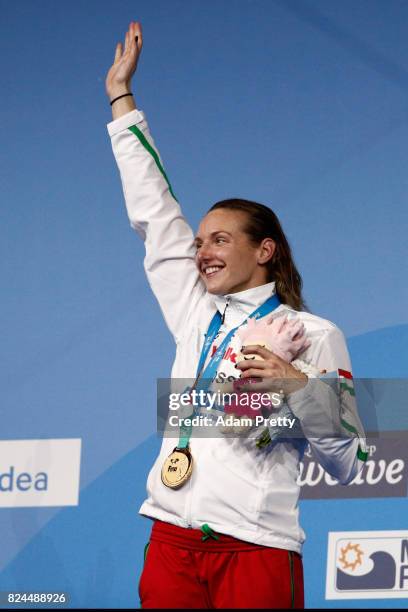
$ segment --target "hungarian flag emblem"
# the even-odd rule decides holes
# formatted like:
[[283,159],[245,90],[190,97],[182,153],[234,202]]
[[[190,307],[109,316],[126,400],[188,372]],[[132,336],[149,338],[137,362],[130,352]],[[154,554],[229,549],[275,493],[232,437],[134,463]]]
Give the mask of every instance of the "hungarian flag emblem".
[[353,377],[351,373],[351,372],[342,369],[338,369],[338,375],[340,379],[345,379],[339,381],[340,383],[340,389],[346,391],[350,393],[350,395],[355,396],[355,392],[353,382]]

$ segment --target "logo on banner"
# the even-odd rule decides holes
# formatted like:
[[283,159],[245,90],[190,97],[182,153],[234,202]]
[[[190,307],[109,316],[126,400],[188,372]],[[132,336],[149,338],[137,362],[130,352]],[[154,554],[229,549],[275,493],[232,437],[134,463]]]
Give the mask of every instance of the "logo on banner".
[[360,473],[346,486],[339,484],[337,480],[330,476],[318,462],[311,450],[307,448],[300,466],[298,483],[301,487],[301,498],[306,499],[353,498],[386,497],[403,497],[407,496],[408,476],[407,466],[408,462],[408,431],[397,431],[393,432],[383,432],[380,437],[373,438],[368,444],[368,458],[365,462]]
[[326,599],[359,599],[402,598],[408,597],[408,531],[370,531],[366,532],[330,532],[328,540],[328,554],[326,580]]
[[42,440],[14,440],[0,441],[0,507],[68,506],[73,505],[78,505],[79,490],[81,439],[44,439]]

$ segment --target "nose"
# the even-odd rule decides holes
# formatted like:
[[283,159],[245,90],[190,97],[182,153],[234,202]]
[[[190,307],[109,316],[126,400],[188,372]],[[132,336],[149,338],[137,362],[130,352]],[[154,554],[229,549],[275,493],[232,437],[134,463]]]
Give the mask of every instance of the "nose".
[[202,262],[206,260],[209,260],[212,256],[212,246],[207,243],[202,243],[202,244],[197,252],[197,258],[198,262]]

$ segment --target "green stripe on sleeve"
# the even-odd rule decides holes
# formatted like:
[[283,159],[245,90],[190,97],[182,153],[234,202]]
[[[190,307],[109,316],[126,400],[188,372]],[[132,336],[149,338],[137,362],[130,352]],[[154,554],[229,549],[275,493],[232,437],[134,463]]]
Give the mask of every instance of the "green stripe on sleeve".
[[357,456],[360,460],[365,462],[367,460],[368,456],[368,452],[363,451],[359,445],[357,452]]
[[[341,421],[342,426],[350,432],[358,436],[359,437],[358,431],[351,425],[346,421],[343,419],[339,420]],[[362,450],[360,444],[357,451],[357,456],[360,460],[365,461],[367,460],[368,456],[368,452]]]
[[349,395],[355,396],[355,391],[353,387],[344,382],[341,382],[340,385],[340,389],[342,389],[349,392],[351,394]]
[[158,155],[154,148],[150,144],[144,135],[141,130],[140,130],[134,125],[128,128],[139,140],[145,148],[151,155],[155,161],[158,168],[165,180],[169,188],[169,190],[174,199],[177,200],[173,191],[170,183],[167,176],[161,163]]
[[355,428],[350,424],[348,422],[341,418],[340,421],[342,426],[350,432],[358,436],[358,432],[356,428]]

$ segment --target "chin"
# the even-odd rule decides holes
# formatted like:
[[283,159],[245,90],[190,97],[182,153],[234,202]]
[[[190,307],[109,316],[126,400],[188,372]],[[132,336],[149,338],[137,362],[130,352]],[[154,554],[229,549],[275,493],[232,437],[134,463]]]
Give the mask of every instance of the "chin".
[[215,284],[211,285],[206,283],[207,292],[214,295],[225,295],[234,292],[234,288],[220,284]]
[[216,285],[212,286],[206,285],[207,292],[211,294],[217,295],[221,295],[225,293],[226,293],[223,289],[222,287],[214,286]]
[[225,291],[221,289],[212,288],[214,289],[207,288],[207,292],[213,295],[224,295],[228,293],[228,291]]
[[208,280],[207,279],[203,279],[208,293],[216,295],[222,295],[228,292],[226,288],[220,283],[214,283],[208,282]]

